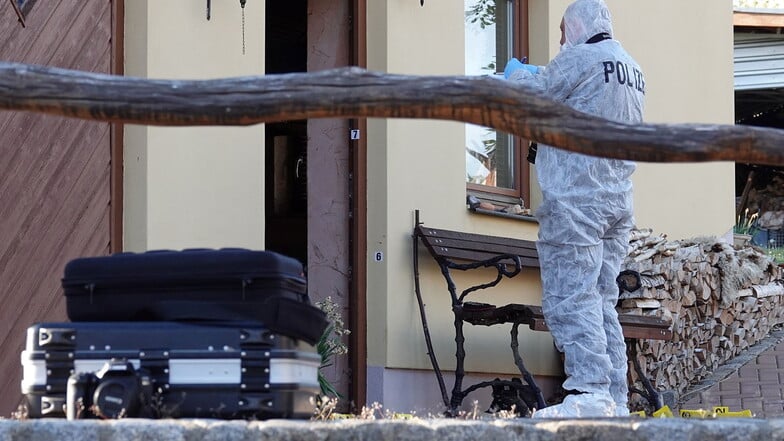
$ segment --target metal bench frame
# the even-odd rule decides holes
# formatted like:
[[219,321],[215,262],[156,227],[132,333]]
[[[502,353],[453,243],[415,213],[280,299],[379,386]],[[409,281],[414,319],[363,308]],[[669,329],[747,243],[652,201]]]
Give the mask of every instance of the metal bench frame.
[[[512,278],[521,272],[523,268],[539,268],[539,263],[534,242],[516,239],[482,235],[424,227],[420,222],[417,209],[413,240],[413,256],[415,288],[429,358],[435,372],[447,415],[456,416],[464,398],[470,393],[481,388],[492,387],[494,403],[505,398],[508,405],[509,390],[517,391],[522,395],[527,395],[528,399],[517,403],[516,410],[525,417],[529,407],[544,408],[546,404],[542,393],[533,376],[526,368],[519,350],[518,329],[520,324],[527,324],[531,330],[548,331],[540,306],[512,304],[499,307],[489,304],[464,301],[470,293],[496,286],[505,278]],[[419,245],[421,241],[439,265],[450,295],[455,327],[456,357],[455,379],[451,393],[447,393],[445,381],[434,352],[419,281]],[[484,381],[463,388],[465,353],[463,323],[489,326],[506,323],[511,323],[511,348],[514,361],[525,383],[519,379]],[[645,338],[667,340],[672,338],[670,323],[654,317],[645,317],[619,314],[626,340],[628,357],[642,382],[645,390],[631,388],[630,392],[639,394],[657,409],[663,406],[662,397],[642,370],[636,355],[637,340]],[[497,272],[495,280],[465,289],[458,294],[458,289],[451,275],[451,270],[466,271],[477,268],[495,268]]]

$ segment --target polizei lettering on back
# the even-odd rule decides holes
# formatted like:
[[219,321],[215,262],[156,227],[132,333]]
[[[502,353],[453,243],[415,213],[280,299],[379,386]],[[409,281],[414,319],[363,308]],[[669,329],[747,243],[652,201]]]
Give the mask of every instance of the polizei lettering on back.
[[603,64],[605,84],[613,80],[617,81],[619,84],[634,88],[645,95],[645,82],[643,74],[640,70],[619,61],[605,61]]

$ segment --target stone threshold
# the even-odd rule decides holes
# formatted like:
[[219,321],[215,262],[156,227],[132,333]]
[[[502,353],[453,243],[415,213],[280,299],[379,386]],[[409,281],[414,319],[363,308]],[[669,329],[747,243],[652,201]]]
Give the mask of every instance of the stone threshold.
[[71,421],[51,419],[31,420],[0,420],[0,441],[259,441],[348,441],[361,440],[384,441],[428,441],[432,440],[467,441],[480,440],[507,441],[583,441],[600,440],[604,441],[743,440],[784,440],[784,419],[722,419],[700,420],[676,418],[631,418],[560,420],[503,419],[491,420],[416,419],[408,420],[348,420],[329,422],[319,422],[280,420],[259,421],[177,420],[155,420],[129,419],[108,421],[90,420]]

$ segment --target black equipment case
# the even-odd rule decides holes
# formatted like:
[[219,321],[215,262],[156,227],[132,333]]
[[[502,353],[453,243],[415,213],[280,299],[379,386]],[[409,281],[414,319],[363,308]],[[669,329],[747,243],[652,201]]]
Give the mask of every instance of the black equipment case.
[[318,372],[320,357],[313,346],[273,332],[257,323],[230,322],[203,324],[163,322],[67,322],[35,324],[27,329],[26,348],[21,355],[23,370],[22,388],[30,418],[57,417],[81,418],[98,416],[106,418],[129,417],[153,417],[252,418],[309,418],[315,409],[312,400],[319,391]]
[[324,312],[309,303],[302,265],[299,261],[270,251],[255,251],[244,249],[191,249],[180,251],[161,250],[138,253],[122,253],[106,256],[74,259],[66,265],[62,281],[69,320],[76,321],[231,321],[240,320],[260,322],[273,331],[315,344],[328,324]]

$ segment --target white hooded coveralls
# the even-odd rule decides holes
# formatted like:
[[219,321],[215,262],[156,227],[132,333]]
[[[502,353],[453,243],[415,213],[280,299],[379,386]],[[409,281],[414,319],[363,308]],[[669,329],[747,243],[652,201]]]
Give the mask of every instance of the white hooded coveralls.
[[[589,393],[610,394],[617,407],[627,407],[628,397],[626,348],[615,308],[619,293],[615,280],[628,249],[628,234],[633,225],[631,176],[636,166],[632,162],[594,157],[540,145],[536,159],[537,176],[543,195],[542,204],[536,213],[540,228],[537,246],[540,260],[543,289],[543,312],[558,349],[565,353],[565,389]],[[535,75],[523,70],[515,71],[509,79],[527,82],[557,101],[562,102],[579,111],[626,123],[640,123],[642,119],[645,84],[641,69],[616,40],[610,38],[613,33],[609,10],[603,0],[577,0],[568,7],[563,16],[566,42],[557,56]]]

